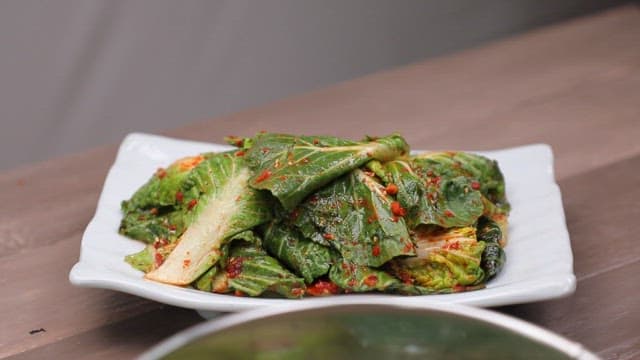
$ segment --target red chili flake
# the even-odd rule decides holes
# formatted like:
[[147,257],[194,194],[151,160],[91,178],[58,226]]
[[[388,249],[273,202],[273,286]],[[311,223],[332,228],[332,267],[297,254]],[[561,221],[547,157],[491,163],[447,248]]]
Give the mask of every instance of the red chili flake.
[[428,170],[426,174],[428,177],[432,177],[434,174],[434,173],[431,169],[429,170]]
[[404,284],[408,284],[409,285],[413,284],[414,280],[410,275],[408,272],[404,272],[404,271],[399,274],[399,277]]
[[240,137],[234,135],[230,135],[225,138],[228,142],[233,142],[233,146],[234,145],[237,147],[243,147],[244,143],[244,139]]
[[179,191],[177,192],[176,193],[175,197],[178,202],[182,202],[184,198],[183,192]]
[[456,215],[450,210],[448,209],[444,211],[444,215],[447,217],[453,217]]
[[396,195],[398,192],[398,188],[395,184],[391,183],[385,188],[386,193],[390,195]]
[[307,288],[307,294],[314,296],[319,296],[330,295],[339,293],[340,289],[336,284],[330,281],[318,280]]
[[161,266],[164,261],[164,258],[160,253],[156,252],[154,257],[155,259],[155,263],[157,267]]
[[378,256],[379,256],[381,251],[379,246],[380,245],[376,244],[372,247],[372,255],[377,257]]
[[475,190],[479,190],[481,187],[480,183],[477,181],[472,181],[471,184],[471,188]]
[[171,231],[175,231],[177,228],[177,226],[173,224],[169,224],[168,227],[169,230]]
[[315,205],[317,203],[318,199],[319,198],[315,195],[313,195],[309,198],[309,202],[313,205]]
[[406,210],[402,207],[400,203],[396,201],[395,201],[391,203],[391,212],[396,216],[401,217],[406,215]]
[[313,142],[314,145],[318,145],[319,144],[319,140],[318,139],[314,139]]
[[181,171],[186,171],[194,168],[195,167],[205,159],[202,155],[196,155],[198,156],[188,157],[178,160],[179,167]]
[[158,209],[154,207],[155,208],[151,208],[150,210],[150,214],[155,215],[159,214],[158,213]]
[[155,241],[154,241],[153,245],[155,249],[157,249],[166,245],[169,243],[167,239],[160,238]]
[[241,157],[245,155],[245,151],[244,150],[240,150],[234,153],[236,154],[233,154],[237,157]]
[[459,284],[457,284],[453,286],[453,292],[464,292],[466,289],[466,287]]
[[261,150],[261,152],[264,154],[266,154],[271,150],[267,147],[263,147]]
[[403,249],[404,252],[407,253],[411,252],[413,250],[414,246],[411,242],[410,242],[406,243],[406,244]]
[[238,297],[243,297],[247,295],[243,292],[239,290],[235,290],[234,293],[234,295]]
[[347,284],[349,285],[347,286],[353,287],[357,284],[356,280],[352,278],[352,279],[349,280]]
[[441,180],[441,177],[440,176],[436,176],[436,177],[432,179],[432,183],[437,186],[437,184],[438,186]]
[[299,209],[297,208],[291,212],[289,216],[292,221],[294,221],[298,218],[299,214]]
[[460,245],[459,241],[456,241],[454,242],[446,245],[445,244],[446,248],[454,250],[458,250],[460,249]]
[[190,259],[187,259],[183,260],[183,268],[186,268],[190,266],[191,262],[191,260]]
[[378,277],[375,275],[370,275],[363,281],[364,283],[364,284],[370,287],[374,287],[377,283],[378,281]]
[[266,180],[272,175],[271,171],[267,170],[265,170],[256,178],[255,182],[258,183],[262,182],[262,181]]
[[244,258],[240,257],[235,257],[237,258],[231,258],[226,268],[226,272],[227,272],[229,278],[234,278],[238,276],[242,271],[243,264]]
[[334,239],[334,235],[329,233],[325,233],[327,234],[323,234],[323,238],[327,240],[332,240]]
[[300,288],[294,288],[291,290],[291,294],[295,297],[302,297],[304,294],[304,290]]
[[286,180],[287,177],[284,175],[280,176],[279,179],[283,181]]
[[193,199],[189,201],[188,206],[188,210],[191,210],[197,205],[198,201],[197,199]]
[[160,168],[157,169],[155,175],[159,178],[161,179],[164,178],[167,174],[165,169],[160,167]]

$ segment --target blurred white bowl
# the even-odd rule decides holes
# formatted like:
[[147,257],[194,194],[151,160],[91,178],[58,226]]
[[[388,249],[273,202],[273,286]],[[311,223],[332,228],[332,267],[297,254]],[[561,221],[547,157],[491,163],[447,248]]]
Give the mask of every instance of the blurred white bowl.
[[329,297],[326,301],[287,306],[270,307],[224,316],[190,328],[168,339],[141,356],[141,360],[162,359],[342,359],[526,359],[598,359],[581,345],[527,322],[492,311],[452,304],[425,304],[418,306],[407,306],[388,299],[376,302],[358,303],[357,299],[342,298],[338,301]]

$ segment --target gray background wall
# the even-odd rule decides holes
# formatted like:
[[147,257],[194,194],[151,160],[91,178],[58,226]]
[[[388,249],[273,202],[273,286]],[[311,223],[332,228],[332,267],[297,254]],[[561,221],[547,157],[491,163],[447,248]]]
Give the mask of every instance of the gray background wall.
[[571,0],[424,0],[334,0],[312,1],[291,0],[269,1],[228,0],[218,1],[196,0],[177,1],[163,0],[101,1],[73,0],[41,1],[33,0],[0,1],[0,170],[95,146],[119,141],[124,134],[133,131],[157,131],[235,111],[379,70],[458,50],[535,27],[616,4],[622,1]]

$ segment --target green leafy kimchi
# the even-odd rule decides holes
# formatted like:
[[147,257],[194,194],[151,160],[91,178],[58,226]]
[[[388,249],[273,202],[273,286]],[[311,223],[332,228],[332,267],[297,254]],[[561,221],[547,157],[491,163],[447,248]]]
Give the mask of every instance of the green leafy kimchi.
[[237,149],[219,153],[204,153],[177,160],[166,168],[161,168],[121,206],[124,215],[119,230],[121,234],[146,243],[144,250],[124,258],[133,267],[145,273],[145,279],[181,286],[190,286],[203,291],[241,296],[278,296],[296,298],[358,292],[378,292],[411,295],[450,293],[481,288],[501,271],[505,261],[508,204],[503,176],[496,162],[482,156],[463,152],[433,152],[411,155],[407,142],[398,134],[355,141],[328,136],[298,136],[283,134],[261,133],[251,138],[228,137],[227,141]]

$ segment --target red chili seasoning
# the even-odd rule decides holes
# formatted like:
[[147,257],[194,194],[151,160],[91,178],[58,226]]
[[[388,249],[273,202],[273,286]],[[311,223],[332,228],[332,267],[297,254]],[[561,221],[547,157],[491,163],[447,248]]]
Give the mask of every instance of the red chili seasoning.
[[261,152],[264,154],[266,154],[271,150],[267,147],[263,147],[261,150]]
[[444,215],[447,217],[453,217],[456,215],[450,210],[448,209],[444,211]]
[[244,297],[246,294],[243,292],[239,290],[235,290],[234,293],[235,296],[240,297]]
[[227,272],[229,278],[234,278],[238,276],[242,271],[243,264],[244,258],[240,257],[235,257],[237,258],[232,258],[229,262],[226,268],[226,272]]
[[471,184],[471,188],[475,190],[479,190],[481,187],[480,183],[477,181],[472,181]]
[[445,246],[449,249],[455,250],[459,250],[460,249],[460,245],[459,241],[455,241],[455,242],[448,244]]
[[259,183],[266,180],[272,175],[271,171],[267,170],[265,170],[256,178],[255,182],[258,183]]
[[191,210],[197,205],[198,201],[197,199],[193,199],[189,201],[188,206],[188,210]]
[[191,260],[190,259],[187,259],[183,260],[183,268],[186,268],[190,266],[191,262]]
[[240,137],[234,135],[230,135],[225,138],[228,142],[232,142],[236,147],[243,147],[244,143],[244,139]]
[[298,218],[299,214],[299,209],[297,208],[290,213],[290,216],[289,216],[292,221],[294,221]]
[[164,246],[168,244],[168,240],[166,239],[160,238],[155,241],[154,241],[153,245],[155,249],[157,249]]
[[318,139],[314,139],[313,142],[314,145],[318,145],[319,144],[319,140]]
[[300,288],[294,288],[291,290],[291,294],[296,297],[302,297],[304,294],[304,290]]
[[441,180],[441,177],[440,176],[436,176],[436,177],[432,179],[432,183],[437,186],[437,184],[438,186]]
[[396,195],[398,192],[398,188],[395,184],[391,183],[385,188],[386,193],[390,195]]
[[155,208],[150,209],[150,214],[155,215],[159,214],[158,213],[158,209],[154,207]]
[[164,258],[163,257],[160,253],[156,252],[154,257],[156,266],[160,267],[159,266],[164,262]]
[[378,256],[379,256],[381,251],[379,246],[380,245],[376,244],[372,247],[372,255],[377,257]]
[[179,191],[177,192],[176,193],[175,197],[178,202],[182,202],[184,198],[183,192]]
[[235,151],[235,156],[237,157],[241,157],[245,155],[245,151],[244,150],[240,150],[236,152]]
[[334,235],[329,233],[327,233],[323,235],[323,238],[327,240],[332,240],[334,239]]
[[340,288],[334,283],[330,281],[318,280],[308,287],[307,288],[307,294],[314,296],[321,296],[335,294],[339,293]]
[[400,203],[396,201],[395,201],[391,203],[391,212],[396,216],[401,217],[406,215],[406,210],[402,207]]
[[287,177],[284,175],[283,175],[278,178],[282,181],[286,180]]
[[356,280],[352,278],[352,279],[349,280],[347,284],[349,285],[347,286],[353,287],[357,284]]
[[159,178],[161,179],[165,177],[166,175],[167,174],[165,169],[163,168],[158,168],[156,171],[155,175]]
[[434,174],[435,173],[431,170],[428,170],[426,174],[427,176],[432,177]]
[[175,231],[177,228],[177,226],[173,224],[169,224],[168,227],[169,230],[171,231]]
[[181,171],[186,171],[192,169],[198,165],[198,164],[204,160],[204,157],[201,155],[196,155],[198,156],[189,157],[178,160],[179,167]]
[[414,247],[414,245],[412,243],[408,242],[404,247],[403,249],[405,253],[408,253],[412,251]]
[[407,285],[413,284],[414,280],[413,279],[408,272],[404,272],[404,271],[400,273],[399,276],[401,280],[404,284],[409,284]]
[[377,284],[378,280],[377,276],[375,275],[370,275],[363,281],[364,283],[364,284],[370,287],[374,287]]

